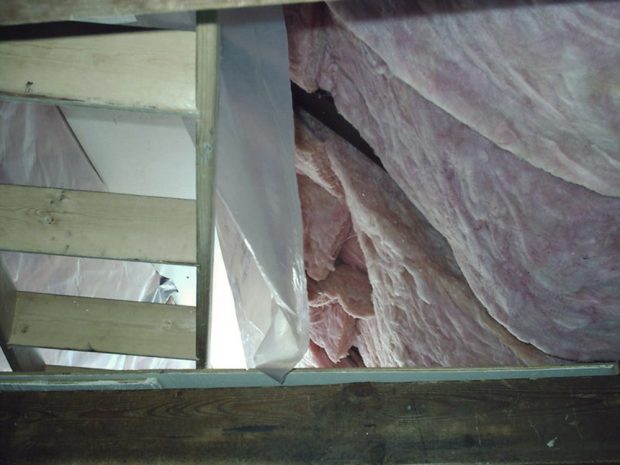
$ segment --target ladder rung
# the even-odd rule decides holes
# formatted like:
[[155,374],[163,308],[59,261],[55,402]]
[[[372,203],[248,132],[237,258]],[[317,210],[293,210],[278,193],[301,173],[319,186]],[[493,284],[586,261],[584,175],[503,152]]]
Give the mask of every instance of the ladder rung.
[[194,307],[45,294],[18,291],[14,311],[13,323],[8,339],[8,345],[39,347],[174,358],[185,359],[195,359],[195,311]]
[[8,185],[0,185],[0,250],[114,259],[161,263],[196,264],[196,248],[195,201],[189,200],[118,194]]
[[190,31],[140,31],[133,32],[24,40],[0,41],[0,95],[16,98],[61,104],[75,104],[165,112],[196,114],[195,91],[195,33]]

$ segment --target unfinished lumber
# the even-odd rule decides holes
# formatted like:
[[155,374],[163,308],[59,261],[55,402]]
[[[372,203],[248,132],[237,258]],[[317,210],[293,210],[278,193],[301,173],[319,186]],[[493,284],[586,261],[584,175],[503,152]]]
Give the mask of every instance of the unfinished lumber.
[[7,336],[7,343],[12,346],[26,346],[151,356],[194,360],[195,356],[195,311],[193,307],[104,299],[21,292],[17,292],[12,330]]
[[0,25],[35,23],[89,18],[93,17],[127,15],[186,11],[273,5],[277,4],[306,3],[314,2],[319,0],[121,0],[45,0],[3,0],[3,5],[0,11]]
[[4,266],[1,256],[0,259],[0,338],[4,343],[8,340],[13,324],[13,320],[16,297],[16,290],[10,277]]
[[187,200],[129,195],[10,185],[0,185],[0,250],[151,262],[194,264],[196,259],[195,244],[195,201]]
[[0,348],[3,352],[10,366],[13,371],[40,371],[44,369],[45,365],[36,349],[28,348],[15,348],[9,346],[8,341],[13,328],[14,320],[14,314],[17,292],[0,256]]
[[334,464],[499,463],[620,463],[620,381],[618,376],[529,380],[377,384],[369,383],[302,387],[244,388],[94,392],[0,392],[0,463],[23,464],[151,464],[155,463],[212,464],[303,464],[326,463]]
[[[70,104],[189,114],[195,114],[195,33],[186,31],[147,31],[137,30],[133,32],[24,40],[0,41],[0,97],[31,100],[44,103]],[[8,7],[3,4],[1,11],[5,15]]]
[[209,339],[213,257],[214,223],[214,205],[216,150],[216,131],[217,113],[219,101],[218,94],[220,43],[220,32],[216,12],[198,12],[197,17],[196,42],[196,99],[198,114],[196,133],[196,174],[197,266],[196,343],[197,368],[207,368],[208,352]]

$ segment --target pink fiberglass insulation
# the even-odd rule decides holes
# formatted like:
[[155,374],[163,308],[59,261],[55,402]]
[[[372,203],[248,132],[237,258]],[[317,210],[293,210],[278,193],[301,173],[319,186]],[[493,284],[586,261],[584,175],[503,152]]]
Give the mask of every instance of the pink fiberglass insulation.
[[[477,366],[535,364],[556,362],[552,358],[529,345],[522,343],[492,318],[471,291],[459,269],[447,242],[424,218],[388,174],[311,117],[303,113],[297,118],[296,130],[308,139],[314,138],[315,151],[324,154],[329,162],[328,174],[332,180],[337,180],[363,252],[368,275],[342,262],[325,280],[310,283],[309,292],[312,320],[311,338],[328,353],[334,362],[333,354],[346,355],[345,342],[358,347],[366,366]],[[355,321],[355,341],[350,341],[350,331]],[[328,306],[338,304],[337,312]]]
[[[380,351],[364,353],[366,364],[430,364],[455,365],[525,361],[499,342],[510,336],[555,356],[571,360],[612,360],[620,358],[620,209],[618,167],[617,87],[618,47],[618,4],[603,2],[556,3],[492,9],[452,1],[445,11],[435,2],[433,12],[398,0],[381,7],[382,2],[287,7],[292,78],[308,90],[320,88],[332,93],[337,107],[373,148],[389,174],[378,190],[360,198],[359,190],[373,185],[362,177],[377,178],[375,167],[360,168],[342,155],[332,157],[332,171],[340,178],[356,232],[366,258],[377,318],[374,332],[360,322],[361,342]],[[565,82],[547,83],[551,71],[572,80],[571,72],[583,74],[581,90]],[[387,180],[400,189],[373,210],[367,204],[370,198],[386,192]],[[380,221],[369,222],[360,214],[381,210]],[[488,83],[482,86],[473,71],[486,63],[483,75]],[[526,38],[527,50],[509,44],[518,37]],[[415,305],[425,309],[412,321]],[[427,219],[435,232],[420,229]],[[508,334],[490,330],[495,323]],[[559,60],[564,52],[568,64]],[[542,42],[553,39],[554,47]]]

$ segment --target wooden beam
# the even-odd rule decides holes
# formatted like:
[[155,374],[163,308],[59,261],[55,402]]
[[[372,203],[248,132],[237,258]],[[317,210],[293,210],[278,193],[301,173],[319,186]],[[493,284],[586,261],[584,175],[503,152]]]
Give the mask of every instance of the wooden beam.
[[16,289],[0,257],[0,340],[5,344],[9,337],[12,330],[16,297]]
[[195,201],[188,200],[105,193],[7,185],[0,185],[0,250],[151,262],[194,264],[196,259],[195,242]]
[[264,6],[278,4],[307,3],[314,2],[319,0],[120,0],[49,0],[45,1],[25,0],[4,0],[0,12],[0,25],[36,23],[67,20],[82,19],[93,17],[188,11],[210,9],[237,8],[241,7]]
[[13,348],[8,345],[8,340],[12,331],[14,323],[14,314],[17,292],[0,256],[0,348],[3,352],[10,366],[13,371],[40,371],[45,368],[45,364],[36,350],[31,348]]
[[107,392],[0,392],[0,463],[21,464],[149,464],[158,463],[209,464],[326,463],[334,464],[499,463],[620,463],[620,385],[618,376],[611,377],[469,382],[375,384],[369,383],[325,386],[194,390],[170,390]]
[[199,12],[197,16],[196,45],[196,100],[198,111],[196,138],[196,171],[197,265],[196,346],[197,368],[206,368],[208,361],[207,353],[209,342],[213,255],[214,227],[214,200],[216,153],[216,125],[219,100],[218,93],[220,42],[220,33],[216,12]]
[[[0,41],[0,97],[32,100],[45,103],[70,104],[189,114],[195,114],[195,33],[185,31],[147,31],[138,30],[134,32],[25,40]],[[7,6],[3,4],[0,10],[3,14],[7,12]]]
[[7,339],[8,345],[38,347],[139,355],[185,359],[195,359],[195,311],[193,307],[114,300],[44,294],[25,292],[17,292],[12,330]]

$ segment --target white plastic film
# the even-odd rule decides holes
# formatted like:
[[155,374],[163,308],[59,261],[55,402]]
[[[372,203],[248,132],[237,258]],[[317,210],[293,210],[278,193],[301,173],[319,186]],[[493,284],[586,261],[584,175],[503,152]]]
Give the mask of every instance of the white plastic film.
[[288,68],[288,47],[285,26],[280,7],[224,11],[220,13],[221,35],[220,101],[217,140],[217,224],[224,257],[233,293],[248,366],[258,368],[280,380],[300,361],[308,347],[308,308],[303,260],[303,233],[300,205],[296,183],[293,115]]

